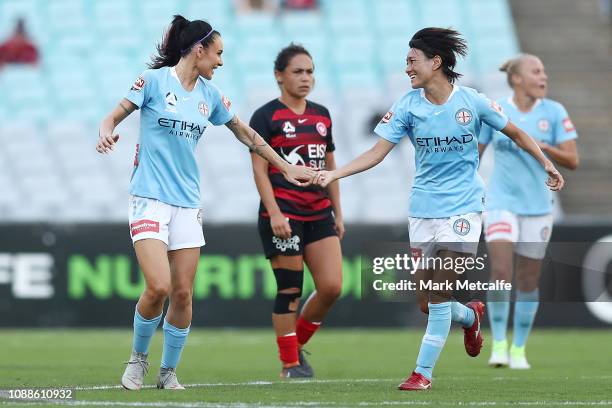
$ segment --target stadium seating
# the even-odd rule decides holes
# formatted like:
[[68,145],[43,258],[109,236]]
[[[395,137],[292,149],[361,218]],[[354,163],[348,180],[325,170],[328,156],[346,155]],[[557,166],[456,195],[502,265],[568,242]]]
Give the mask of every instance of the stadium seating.
[[[304,44],[314,56],[317,83],[312,99],[327,105],[332,112],[339,164],[343,164],[375,142],[368,124],[374,114],[384,113],[393,101],[410,87],[404,72],[408,40],[414,31],[428,25],[454,26],[462,31],[470,43],[470,55],[460,68],[466,75],[464,83],[485,89],[500,89],[503,77],[487,75],[503,60],[519,50],[506,0],[477,0],[478,5],[455,0],[424,2],[413,0],[323,0],[319,11],[275,14],[236,14],[231,0],[209,0],[205,2],[182,0],[53,0],[0,0],[0,39],[9,35],[18,17],[25,17],[27,30],[39,46],[43,60],[36,68],[13,66],[0,69],[0,143],[0,220],[97,221],[124,221],[129,178],[138,131],[137,114],[118,127],[123,137],[113,155],[98,155],[94,149],[99,121],[121,98],[148,61],[172,15],[179,12],[190,18],[208,19],[222,34],[225,43],[224,66],[216,72],[214,81],[232,100],[234,110],[247,121],[254,109],[279,94],[273,75],[273,60],[279,49],[293,40]],[[236,141],[227,129],[209,127],[198,152],[201,169],[207,222],[246,222],[254,220],[258,202],[246,149]],[[341,183],[347,222],[394,222],[406,220],[410,182],[413,171],[410,147],[401,146],[383,165],[373,171]],[[487,7],[487,19],[471,19],[473,7]]]

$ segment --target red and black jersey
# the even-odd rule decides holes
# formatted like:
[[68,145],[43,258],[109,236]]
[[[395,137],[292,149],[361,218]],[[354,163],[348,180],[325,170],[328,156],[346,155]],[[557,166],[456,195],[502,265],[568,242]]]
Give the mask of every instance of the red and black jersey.
[[[308,101],[303,114],[297,114],[277,99],[267,103],[255,111],[250,121],[250,126],[260,134],[280,156],[290,163],[296,165],[302,165],[317,169],[324,169],[326,153],[335,151],[332,135],[332,128],[330,115],[328,109],[321,105]],[[278,169],[270,165],[268,171],[269,177],[272,184],[275,197],[280,209],[285,216],[297,220],[306,221],[322,219],[328,216],[332,209],[332,205],[326,190],[316,186],[301,187],[292,184],[286,180]],[[262,202],[260,208],[260,215],[269,216]]]

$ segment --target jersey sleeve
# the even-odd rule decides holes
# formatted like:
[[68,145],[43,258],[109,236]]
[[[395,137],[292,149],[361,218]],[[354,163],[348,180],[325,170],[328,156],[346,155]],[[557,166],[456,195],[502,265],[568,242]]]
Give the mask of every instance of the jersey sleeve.
[[271,140],[271,136],[270,121],[266,117],[265,111],[260,108],[253,113],[249,122],[249,126],[253,129],[269,144]]
[[476,96],[476,107],[478,115],[483,123],[489,126],[495,131],[499,131],[506,127],[509,121],[506,115],[502,111],[501,106],[496,102],[487,98],[484,94],[478,93]]
[[490,143],[492,139],[495,130],[485,123],[481,128],[480,133],[478,137],[478,143],[481,144],[486,145]]
[[402,138],[409,135],[410,131],[410,126],[405,117],[407,112],[402,103],[403,99],[395,102],[389,111],[383,116],[381,120],[375,128],[374,131],[377,135],[395,144],[399,143]]
[[212,107],[210,117],[209,115],[209,120],[212,124],[216,126],[223,125],[230,121],[234,115],[231,110],[231,102],[229,98],[221,93],[214,85],[210,84],[209,87],[211,94],[211,103]]
[[326,152],[332,152],[336,149],[332,133],[332,125],[333,125],[329,111],[326,107],[324,111],[329,121],[329,127],[327,131],[326,141],[327,143]]
[[151,89],[153,85],[154,76],[151,70],[146,70],[137,78],[127,93],[125,97],[127,99],[138,107],[138,109],[147,104],[152,94]]
[[578,136],[574,126],[565,108],[560,104],[556,105],[557,113],[553,130],[554,134],[553,137],[554,144],[557,145],[569,140],[576,139]]

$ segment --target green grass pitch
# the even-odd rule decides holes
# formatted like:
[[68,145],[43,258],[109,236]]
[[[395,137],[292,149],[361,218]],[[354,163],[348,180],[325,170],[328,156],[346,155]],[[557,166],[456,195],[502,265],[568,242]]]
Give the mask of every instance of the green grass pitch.
[[0,389],[35,387],[55,388],[66,387],[77,388],[75,401],[25,402],[0,398],[0,406],[82,406],[208,408],[243,407],[297,407],[460,406],[612,406],[612,330],[535,330],[529,341],[527,355],[533,368],[528,371],[488,368],[486,364],[490,351],[490,339],[487,332],[482,355],[472,359],[464,353],[462,332],[454,326],[434,372],[433,390],[425,392],[399,392],[396,387],[413,369],[423,329],[383,330],[375,329],[337,330],[325,328],[315,336],[307,348],[311,353],[309,360],[315,369],[316,379],[305,381],[280,381],[275,340],[272,330],[192,330],[178,370],[179,380],[189,388],[185,391],[160,391],[153,387],[161,355],[161,329],[155,336],[150,352],[151,369],[146,379],[147,388],[137,392],[128,392],[117,386],[131,347],[131,330],[0,330]]

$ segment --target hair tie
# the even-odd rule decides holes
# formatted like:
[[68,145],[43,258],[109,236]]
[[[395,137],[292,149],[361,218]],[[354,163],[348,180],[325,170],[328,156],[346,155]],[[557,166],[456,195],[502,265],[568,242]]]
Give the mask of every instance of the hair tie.
[[191,48],[199,43],[200,43],[210,36],[214,31],[214,30],[211,26],[211,30],[203,37],[197,41],[195,42],[187,48],[183,50],[181,50],[181,54],[184,54],[191,49]]

